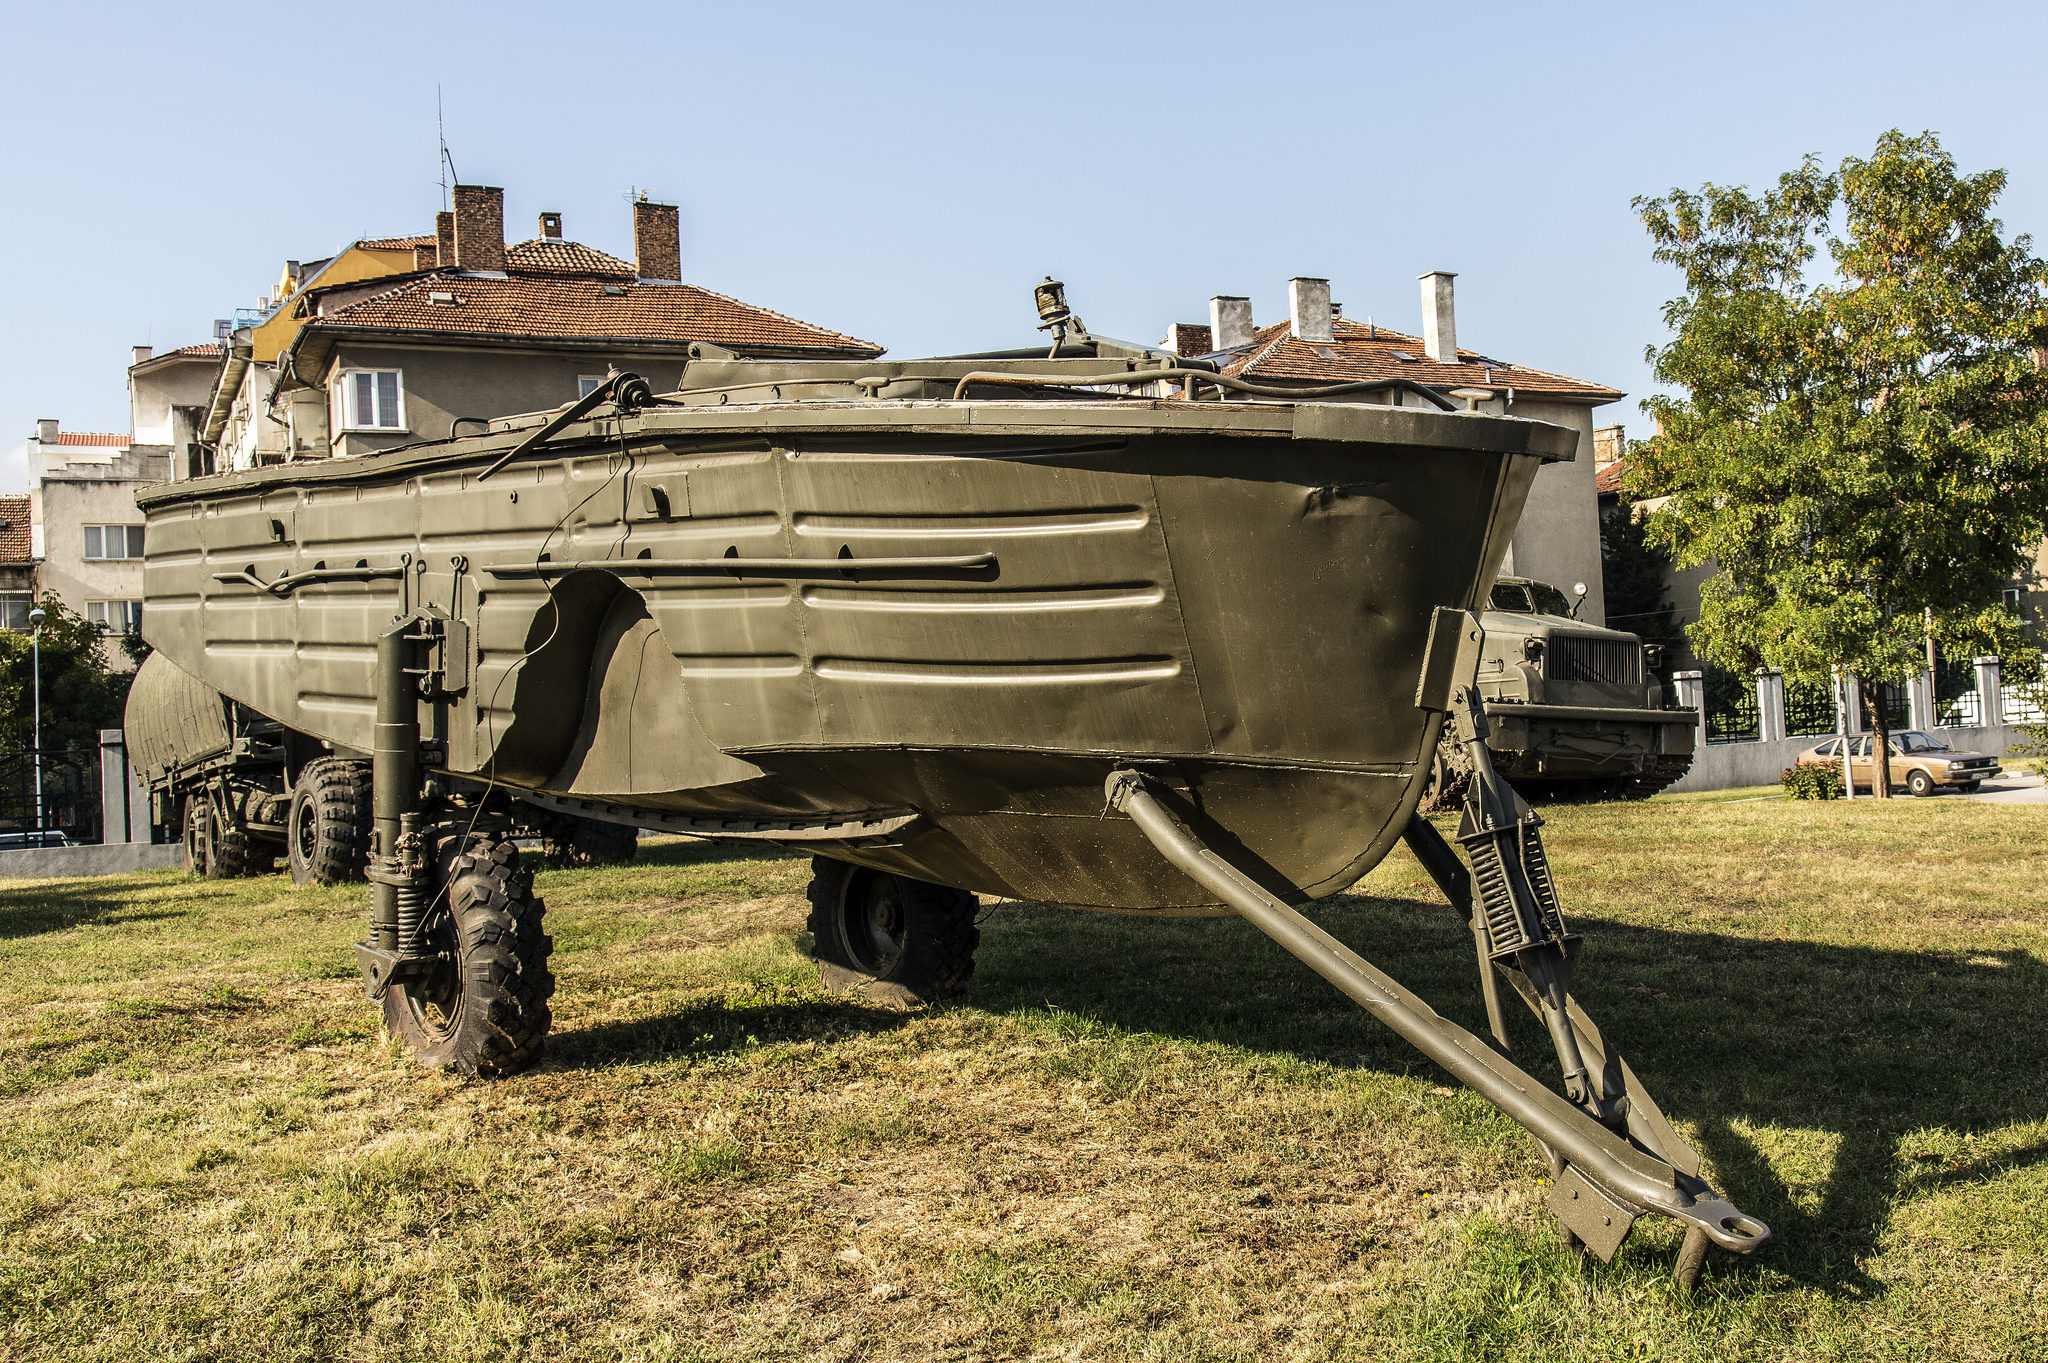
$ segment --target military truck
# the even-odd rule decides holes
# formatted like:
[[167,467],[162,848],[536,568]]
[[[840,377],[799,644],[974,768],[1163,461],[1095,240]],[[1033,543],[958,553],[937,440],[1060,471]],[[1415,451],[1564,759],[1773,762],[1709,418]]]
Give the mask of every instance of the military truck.
[[[1695,709],[1667,704],[1657,672],[1662,665],[1662,647],[1644,644],[1637,635],[1591,625],[1577,618],[1584,587],[1575,600],[1550,583],[1503,575],[1495,580],[1480,618],[1486,635],[1478,682],[1490,728],[1485,744],[1492,768],[1528,797],[1644,799],[1681,779],[1691,767],[1699,717]],[[1452,734],[1444,734],[1434,755],[1420,805],[1426,813],[1455,809],[1465,800],[1473,765]]]
[[[551,938],[514,839],[515,800],[646,828],[812,853],[811,924],[826,985],[903,1003],[954,1000],[972,975],[978,894],[1146,917],[1240,915],[1534,1135],[1569,1242],[1609,1260],[1641,1215],[1668,1215],[1686,1227],[1677,1276],[1693,1281],[1710,1244],[1748,1254],[1771,1234],[1702,1180],[1699,1159],[1568,990],[1579,953],[1544,858],[1539,819],[1482,760],[1468,785],[1456,849],[1415,811],[1442,732],[1484,753],[1480,615],[1539,466],[1575,456],[1574,430],[1462,410],[1442,393],[1396,378],[1284,390],[1221,374],[1214,364],[1056,341],[1052,353],[841,362],[698,354],[670,394],[619,372],[569,406],[375,456],[196,478],[147,491],[146,632],[162,657],[251,716],[371,766],[370,927],[355,959],[392,1032],[426,1063],[491,1077],[533,1064],[551,1027]],[[1472,934],[1491,1041],[1466,1030],[1322,930],[1295,906],[1348,889],[1399,842],[1413,850]],[[1560,1093],[1515,1063],[1500,984],[1530,1009],[1559,1065]],[[214,754],[236,731],[226,716],[205,721]],[[1052,285],[1039,289],[1041,316],[1060,324]],[[178,770],[206,765],[196,741]]]
[[[371,851],[372,762],[369,754],[289,727],[221,694],[155,652],[141,666],[131,687],[125,723],[130,757],[151,795],[151,823],[181,838],[185,869],[214,879],[268,873],[282,855],[296,884],[331,884],[363,880]],[[524,801],[502,799],[505,826],[513,836],[537,842],[545,861],[558,866],[614,864],[632,860],[637,848],[637,828]]]

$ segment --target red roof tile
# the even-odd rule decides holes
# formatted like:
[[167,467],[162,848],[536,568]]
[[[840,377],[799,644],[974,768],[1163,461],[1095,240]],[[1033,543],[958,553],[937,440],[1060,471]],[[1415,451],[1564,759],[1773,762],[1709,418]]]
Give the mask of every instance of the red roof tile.
[[159,360],[175,357],[196,360],[202,359],[209,360],[220,358],[223,352],[223,346],[217,342],[207,342],[180,347],[152,357]]
[[0,495],[0,563],[12,564],[30,562],[33,558],[33,545],[30,496],[26,494]]
[[60,430],[54,441],[43,443],[59,445],[126,448],[132,444],[132,436],[126,433],[95,433],[66,431]]
[[407,250],[422,246],[433,246],[437,244],[437,237],[433,234],[428,234],[376,239],[360,239],[356,244],[364,249],[385,250]]
[[[879,346],[690,285],[655,284],[629,279],[518,274],[503,278],[444,271],[415,279],[307,322],[304,335],[331,329],[380,329],[475,334],[509,338],[661,341],[678,345],[701,341],[745,352],[751,349],[881,353]],[[436,293],[452,296],[453,302],[432,302]]]
[[561,239],[538,238],[508,246],[506,252],[508,269],[604,274],[634,277],[638,272],[633,264],[577,242]]
[[[1474,387],[1527,394],[1605,403],[1617,400],[1625,394],[1610,387],[1498,361],[1460,347],[1458,364],[1439,363],[1426,358],[1419,338],[1338,318],[1333,321],[1334,341],[1309,343],[1295,338],[1286,322],[1258,329],[1252,344],[1224,366],[1224,374],[1258,379],[1329,383],[1398,378],[1436,388]],[[1396,352],[1414,357],[1404,361]]]
[[1622,479],[1627,463],[1626,459],[1617,459],[1596,470],[1596,490],[1598,494],[1620,493],[1622,488]]

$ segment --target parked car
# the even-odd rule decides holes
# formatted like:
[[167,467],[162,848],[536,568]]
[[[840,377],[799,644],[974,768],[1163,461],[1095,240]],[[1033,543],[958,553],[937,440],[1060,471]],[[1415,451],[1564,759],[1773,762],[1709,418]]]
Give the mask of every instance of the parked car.
[[55,847],[67,847],[75,845],[67,835],[56,829],[0,832],[0,850]]
[[[1943,785],[1968,793],[1975,792],[1983,781],[2000,775],[1999,758],[1990,754],[1956,752],[1940,741],[1916,729],[1890,734],[1890,781],[1893,786],[1904,785],[1913,796],[1927,796]],[[1873,734],[1849,736],[1851,775],[1857,787],[1874,787]],[[1843,738],[1832,738],[1800,752],[1798,763],[1840,766]]]

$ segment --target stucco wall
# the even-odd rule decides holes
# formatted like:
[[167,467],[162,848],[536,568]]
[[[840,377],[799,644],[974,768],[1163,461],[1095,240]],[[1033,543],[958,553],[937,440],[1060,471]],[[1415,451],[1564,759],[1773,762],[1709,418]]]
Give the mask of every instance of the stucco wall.
[[1574,461],[1548,465],[1538,473],[1503,572],[1549,582],[1570,594],[1575,583],[1584,582],[1589,590],[1579,617],[1597,625],[1605,623],[1593,444],[1594,409],[1583,405],[1517,399],[1510,414],[1570,427],[1581,433]]
[[[55,592],[67,607],[83,616],[90,600],[143,600],[142,560],[88,560],[84,558],[83,527],[87,525],[135,525],[145,520],[134,499],[140,488],[162,480],[169,463],[162,456],[135,460],[143,472],[157,474],[147,479],[46,476],[34,494],[37,519],[43,530],[44,559],[39,571],[38,592]],[[124,669],[129,665],[116,639],[109,639],[103,649],[111,665]]]
[[[457,417],[494,417],[552,409],[578,397],[578,376],[602,376],[611,363],[647,378],[657,393],[676,388],[686,361],[681,354],[665,356],[626,353],[569,355],[489,349],[415,348],[339,345],[326,377],[331,392],[333,376],[347,369],[401,369],[405,431],[396,433],[336,431],[335,453],[355,456],[417,441],[446,439]],[[474,434],[479,428],[465,423],[464,434]]]

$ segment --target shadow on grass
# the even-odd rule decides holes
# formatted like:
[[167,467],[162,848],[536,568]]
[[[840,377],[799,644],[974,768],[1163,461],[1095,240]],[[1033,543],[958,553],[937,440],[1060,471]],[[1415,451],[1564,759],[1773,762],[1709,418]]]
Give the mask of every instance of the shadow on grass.
[[565,1069],[597,1069],[626,1064],[645,1064],[733,1053],[757,1047],[805,1043],[832,1043],[851,1036],[889,1032],[905,1024],[912,1015],[847,998],[822,996],[813,992],[775,988],[739,991],[693,1000],[688,1006],[664,1015],[552,1034],[549,1040],[549,1056]]
[[738,862],[756,862],[774,860],[808,860],[811,854],[774,847],[712,842],[699,839],[684,838],[673,842],[641,843],[630,866],[696,866]]
[[[149,900],[147,909],[110,892],[104,878],[41,881],[0,891],[0,939],[20,938],[62,931],[85,924],[129,923],[181,917],[191,912],[160,899]],[[194,898],[216,897],[199,888],[204,882],[193,881]]]
[[[2048,1053],[2034,1045],[2048,971],[2025,950],[1947,954],[1774,942],[1574,919],[1587,938],[1573,991],[1671,1116],[1691,1123],[1729,1198],[1774,1229],[1756,1265],[1841,1297],[1871,1297],[1884,1290],[1862,1267],[1877,1252],[1895,1204],[1938,1186],[1916,1132],[1984,1133],[2048,1115]],[[1030,906],[1004,906],[987,922],[969,1004],[1001,1013],[1055,1007],[1124,1029],[1209,1040],[1331,1063],[1442,1078],[1432,1064],[1240,919],[1139,921]],[[1310,911],[1320,925],[1476,1033],[1485,1028],[1470,937],[1462,920],[1443,904],[1338,897]],[[1838,1134],[1832,1168],[1814,1180],[1786,1180],[1752,1132],[1773,1127]],[[1554,1088],[1560,1078],[1546,1038],[1510,995],[1517,1062]],[[2048,1159],[2039,1145],[1944,1172],[1962,1182]]]

